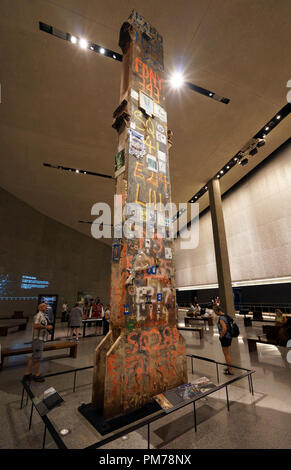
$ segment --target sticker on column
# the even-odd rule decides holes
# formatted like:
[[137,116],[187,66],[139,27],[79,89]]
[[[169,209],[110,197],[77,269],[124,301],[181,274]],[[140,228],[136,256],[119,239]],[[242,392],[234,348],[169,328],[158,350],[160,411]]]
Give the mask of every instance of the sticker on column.
[[146,114],[152,117],[154,113],[154,103],[152,99],[141,91],[139,93],[139,107],[143,110],[144,110]]
[[158,151],[158,162],[159,172],[166,174],[167,170],[166,163],[166,153],[159,150]]
[[138,101],[139,96],[137,91],[133,89],[131,89],[131,93],[130,93],[132,98],[137,101]]
[[146,248],[150,248],[151,246],[151,240],[149,239],[145,239],[145,246]]
[[167,121],[167,113],[159,104],[155,103],[154,104],[154,115],[160,119],[162,121],[166,123]]
[[124,305],[124,315],[129,315],[130,313],[129,309],[129,305]]
[[158,123],[156,127],[159,132],[164,134],[165,133],[165,129],[164,129],[163,125],[159,124]]
[[157,301],[160,302],[162,301],[162,293],[157,293]]
[[136,131],[132,129],[130,129],[129,154],[137,158],[138,159],[142,158],[145,154],[144,136]]
[[125,153],[124,149],[123,149],[115,155],[115,177],[119,176],[119,175],[125,171]]
[[157,226],[160,227],[164,227],[165,225],[165,213],[162,211],[158,211],[157,214]]
[[166,145],[167,142],[165,134],[159,133],[161,132],[156,131],[156,137],[157,141]]
[[157,158],[156,157],[149,154],[147,156],[147,165],[149,170],[151,171],[158,172]]
[[114,262],[118,262],[120,258],[121,245],[119,244],[113,244],[112,251],[112,261]]
[[172,259],[172,249],[168,247],[165,247],[165,259]]

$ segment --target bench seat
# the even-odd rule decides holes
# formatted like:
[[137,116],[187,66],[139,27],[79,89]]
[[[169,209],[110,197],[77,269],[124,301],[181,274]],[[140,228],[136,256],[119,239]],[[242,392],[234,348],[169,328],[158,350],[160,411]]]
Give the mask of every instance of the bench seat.
[[[71,341],[59,341],[51,342],[49,341],[44,343],[44,351],[58,350],[63,349],[70,349],[69,357],[77,358],[77,351],[78,343]],[[22,345],[20,346],[7,348],[3,348],[1,354],[1,358],[0,369],[3,367],[4,359],[10,356],[22,355],[32,353],[32,345]]]

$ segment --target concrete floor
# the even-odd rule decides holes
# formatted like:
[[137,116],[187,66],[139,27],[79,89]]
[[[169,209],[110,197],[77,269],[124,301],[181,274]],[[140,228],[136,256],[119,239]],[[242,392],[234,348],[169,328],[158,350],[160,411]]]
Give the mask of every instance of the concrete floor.
[[[253,377],[255,393],[253,397],[249,392],[247,378],[228,388],[231,402],[230,413],[226,409],[225,390],[219,391],[207,398],[199,401],[197,407],[198,433],[193,432],[193,407],[190,405],[157,421],[151,425],[151,448],[163,449],[236,448],[242,449],[261,448],[291,448],[290,430],[291,396],[291,366],[286,359],[287,349],[266,345],[258,345],[258,354],[249,353],[244,338],[262,332],[262,323],[253,323],[253,327],[244,328],[242,319],[238,319],[241,332],[239,339],[233,341],[232,351],[233,363],[257,370]],[[20,411],[21,385],[20,380],[24,372],[28,356],[18,356],[7,359],[0,376],[0,448],[21,449],[31,448],[37,449],[42,447],[43,424],[36,411],[33,416],[32,429],[28,431],[30,403]],[[57,429],[69,428],[70,432],[63,440],[69,448],[82,448],[96,442],[102,438],[88,422],[76,411],[79,404],[91,402],[91,390],[92,370],[78,373],[76,393],[72,393],[73,375],[66,375],[47,379],[44,384],[33,383],[33,393],[37,396],[52,385],[65,400],[61,406],[50,412],[49,417]],[[44,353],[52,359],[42,361],[42,370],[44,374],[92,364],[93,350],[102,337],[88,337],[80,340],[77,359],[65,357],[59,351]],[[187,345],[187,352],[223,361],[223,357],[218,338],[217,326],[206,331],[201,341],[197,332],[183,332]],[[107,449],[126,448],[147,448],[147,428],[145,427],[102,447]],[[0,337],[2,347],[13,344],[21,344],[30,341],[31,329],[30,324],[25,332],[10,332],[7,337]],[[191,375],[189,362],[189,380],[206,375],[215,381],[215,365],[195,360],[195,376]],[[67,333],[66,327],[58,322],[55,337],[65,337]],[[46,448],[57,447],[47,433]]]

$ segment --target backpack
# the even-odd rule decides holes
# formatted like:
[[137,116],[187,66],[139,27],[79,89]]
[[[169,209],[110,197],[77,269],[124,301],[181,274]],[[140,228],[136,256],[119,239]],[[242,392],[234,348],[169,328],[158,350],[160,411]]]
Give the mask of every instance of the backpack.
[[236,322],[233,319],[233,318],[228,315],[227,314],[227,318],[229,325],[229,331],[231,335],[232,338],[236,338],[240,335],[240,331],[238,326]]

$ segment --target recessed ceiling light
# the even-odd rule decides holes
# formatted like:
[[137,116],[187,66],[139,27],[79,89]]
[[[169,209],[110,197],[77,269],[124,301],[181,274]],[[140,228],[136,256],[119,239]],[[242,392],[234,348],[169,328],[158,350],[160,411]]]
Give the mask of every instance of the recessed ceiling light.
[[220,178],[220,175],[217,175],[217,178]]
[[229,169],[231,167],[228,166],[225,168]]
[[88,41],[86,39],[82,38],[81,38],[79,42],[80,47],[83,49],[89,48],[88,47]]
[[206,185],[205,188],[206,191],[208,189]]
[[268,131],[269,129],[268,125],[267,127],[266,125],[265,130]]
[[211,91],[209,94],[210,97],[214,95],[213,94]]
[[239,159],[236,157],[235,156],[234,161],[237,161]]
[[89,49],[94,50],[94,47],[92,46],[89,47],[91,48]]
[[71,36],[70,41],[74,44],[78,43],[77,42],[77,38],[75,36]]
[[99,50],[101,54],[104,54],[105,52],[105,50],[102,46]]
[[279,115],[277,115],[276,118],[278,120],[282,117]]
[[114,54],[113,53],[113,58],[116,59],[116,55]]
[[220,172],[222,175],[224,173],[222,169]]
[[76,173],[79,173],[79,171],[80,170],[76,169]]
[[178,72],[176,72],[171,76],[170,81],[170,83],[173,88],[179,88],[183,85],[184,81],[184,79],[182,73]]

